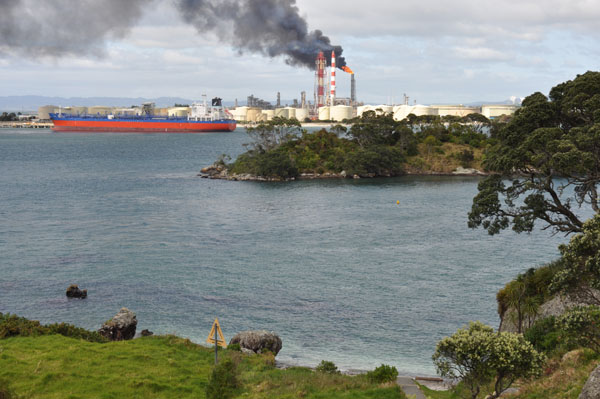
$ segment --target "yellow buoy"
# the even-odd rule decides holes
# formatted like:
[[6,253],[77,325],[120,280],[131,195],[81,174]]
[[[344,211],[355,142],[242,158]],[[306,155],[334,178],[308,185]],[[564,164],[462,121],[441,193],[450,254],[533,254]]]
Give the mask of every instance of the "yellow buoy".
[[398,199],[396,203],[399,204],[400,203]]

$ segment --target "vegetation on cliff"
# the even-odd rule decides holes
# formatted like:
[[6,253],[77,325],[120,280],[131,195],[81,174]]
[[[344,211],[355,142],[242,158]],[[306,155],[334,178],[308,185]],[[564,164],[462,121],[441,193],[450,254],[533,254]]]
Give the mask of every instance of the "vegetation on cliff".
[[473,114],[463,118],[430,116],[418,117],[411,115],[403,121],[395,121],[391,115],[369,111],[354,120],[349,129],[339,125],[328,130],[324,129],[311,133],[304,130],[296,119],[275,118],[271,121],[264,122],[255,127],[248,127],[247,131],[252,140],[247,146],[247,152],[243,153],[232,163],[226,166],[231,174],[247,174],[266,177],[293,178],[303,174],[359,176],[366,177],[403,175],[408,171],[415,173],[450,173],[460,166],[467,168],[480,166],[484,150],[489,140],[483,130],[492,128],[492,123],[481,115]]
[[[600,219],[600,206],[597,189],[600,178],[600,72],[589,72],[554,87],[548,97],[538,92],[527,97],[508,124],[494,133],[494,141],[486,151],[483,166],[492,174],[480,182],[471,210],[468,223],[471,228],[484,227],[491,236],[510,226],[517,233],[532,231],[540,221],[542,228],[572,236],[568,244],[559,246],[560,258],[549,264],[519,275],[497,293],[498,311],[504,322],[508,316],[512,316],[519,333],[524,332],[524,338],[537,350],[546,354],[550,359],[544,367],[544,376],[530,383],[524,383],[515,398],[575,398],[579,394],[587,376],[600,361]],[[539,314],[541,306],[558,295],[563,295],[570,300],[560,305],[568,308],[564,313],[542,318]],[[573,377],[567,381],[562,377],[567,371]],[[579,302],[588,305],[572,307]]]

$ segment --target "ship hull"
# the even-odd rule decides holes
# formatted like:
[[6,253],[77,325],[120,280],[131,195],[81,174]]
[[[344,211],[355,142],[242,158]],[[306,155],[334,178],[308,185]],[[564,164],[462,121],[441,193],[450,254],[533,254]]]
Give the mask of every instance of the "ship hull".
[[53,120],[54,125],[51,130],[58,132],[117,132],[140,133],[198,133],[221,132],[230,132],[236,129],[236,122],[231,120],[213,121],[164,120],[146,120],[94,119],[58,118]]

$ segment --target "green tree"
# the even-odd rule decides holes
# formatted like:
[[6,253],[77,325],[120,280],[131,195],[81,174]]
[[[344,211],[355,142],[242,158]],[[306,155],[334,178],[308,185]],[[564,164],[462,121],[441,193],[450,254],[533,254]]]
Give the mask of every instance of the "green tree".
[[565,333],[570,339],[574,339],[576,343],[583,346],[591,349],[600,354],[600,307],[592,305],[585,307],[576,307],[571,309],[567,312],[560,316],[557,322]]
[[582,232],[583,222],[573,207],[589,206],[593,212],[600,213],[597,185],[600,180],[600,72],[588,72],[570,81],[559,84],[550,91],[549,98],[538,92],[527,97],[508,124],[495,134],[496,144],[489,149],[484,160],[484,167],[493,174],[481,181],[469,215],[469,227],[474,228],[482,226],[492,235],[512,225],[512,229],[517,232],[531,232],[537,220],[544,222],[544,227],[567,234]]
[[596,214],[589,220],[585,222],[582,228],[583,232],[572,237],[568,244],[558,246],[562,256],[561,260],[564,267],[555,274],[551,286],[552,291],[556,292],[561,291],[570,294],[579,298],[584,302],[600,305],[600,298],[599,294],[600,286],[600,215]]
[[499,397],[518,378],[526,378],[540,373],[544,360],[544,356],[538,353],[529,342],[525,341],[522,335],[504,332],[500,333],[495,333],[492,328],[479,322],[471,322],[467,328],[460,329],[454,334],[441,340],[437,345],[436,350],[432,358],[439,374],[444,377],[459,378],[468,387],[472,399],[476,399],[483,386],[493,381],[495,390],[487,397],[491,399]]
[[294,118],[289,119],[281,117],[275,117],[270,121],[262,122],[255,127],[247,127],[246,130],[247,133],[253,141],[245,145],[251,150],[259,152],[264,152],[272,150],[298,137],[302,134],[303,130],[299,121]]
[[434,147],[438,146],[441,144],[433,135],[429,135],[423,140],[423,144],[424,144],[427,150],[427,155],[430,156],[432,151]]
[[318,366],[316,367],[316,371],[328,374],[340,374],[340,372],[334,362],[330,361],[322,360]]

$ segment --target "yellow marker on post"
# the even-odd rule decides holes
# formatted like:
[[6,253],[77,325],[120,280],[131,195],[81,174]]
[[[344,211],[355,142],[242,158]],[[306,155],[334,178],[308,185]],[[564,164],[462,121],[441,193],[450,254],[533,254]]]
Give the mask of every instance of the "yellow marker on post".
[[215,318],[210,332],[206,341],[208,343],[215,344],[215,364],[219,363],[218,362],[218,356],[217,347],[220,346],[226,349],[227,345],[217,318]]

